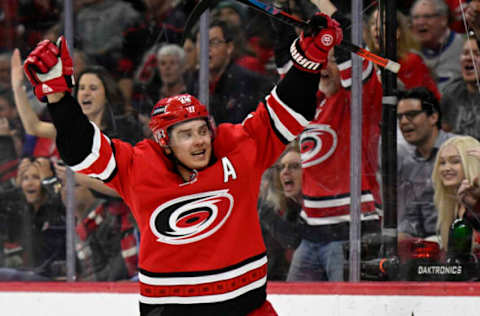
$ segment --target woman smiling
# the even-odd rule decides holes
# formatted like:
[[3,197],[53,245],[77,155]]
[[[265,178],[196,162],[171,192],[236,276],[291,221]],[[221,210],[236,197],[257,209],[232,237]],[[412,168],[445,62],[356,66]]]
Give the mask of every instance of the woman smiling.
[[452,224],[456,219],[464,218],[466,214],[466,208],[462,205],[457,193],[463,181],[473,183],[474,179],[480,175],[480,160],[469,152],[472,148],[476,148],[480,147],[480,142],[474,138],[469,136],[458,136],[448,139],[440,148],[435,163],[432,176],[435,191],[434,202],[438,212],[437,228],[441,238],[441,247],[446,250],[448,245],[449,231]]

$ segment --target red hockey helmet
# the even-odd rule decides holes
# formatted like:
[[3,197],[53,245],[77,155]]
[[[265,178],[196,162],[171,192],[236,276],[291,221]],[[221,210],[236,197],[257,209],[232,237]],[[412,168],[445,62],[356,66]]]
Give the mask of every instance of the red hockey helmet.
[[190,120],[201,118],[205,119],[212,133],[212,138],[215,131],[215,125],[205,106],[196,98],[188,94],[183,94],[159,100],[152,110],[151,116],[151,120],[149,125],[152,131],[155,140],[163,147],[167,147],[169,142],[167,129],[176,124]]

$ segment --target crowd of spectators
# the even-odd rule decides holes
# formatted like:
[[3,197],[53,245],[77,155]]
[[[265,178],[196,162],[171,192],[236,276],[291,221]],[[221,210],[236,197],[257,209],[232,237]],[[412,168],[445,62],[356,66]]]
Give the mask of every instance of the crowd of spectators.
[[[106,135],[134,144],[152,136],[149,126],[151,109],[159,99],[185,93],[199,95],[199,58],[209,58],[209,110],[216,123],[241,123],[292,65],[289,56],[290,45],[299,33],[298,29],[273,21],[237,1],[222,0],[211,11],[211,21],[208,29],[209,55],[199,56],[199,29],[194,26],[192,34],[184,34],[185,21],[198,0],[79,0],[74,2],[74,36],[75,96],[86,116]],[[449,245],[449,230],[453,222],[465,216],[465,203],[455,190],[467,179],[469,186],[475,186],[475,175],[469,166],[478,164],[478,155],[464,153],[469,145],[478,149],[480,136],[480,72],[480,1],[412,0],[398,4],[397,53],[399,62],[397,119],[398,143],[398,242],[415,239],[434,240],[445,253]],[[56,40],[64,28],[64,3],[59,0],[11,0],[0,3],[0,280],[65,280],[65,169],[55,144],[56,131],[46,110],[46,104],[38,101],[24,77],[22,61],[41,39]],[[259,195],[258,208],[269,259],[269,279],[295,281],[346,281],[350,202],[349,158],[350,154],[351,61],[349,53],[335,49],[322,73],[317,95],[327,97],[323,102],[311,106],[316,109],[316,117],[266,174]],[[101,182],[80,174],[74,174],[77,280],[107,281],[132,279],[136,274],[138,232],[128,208],[115,191]],[[362,195],[362,234],[381,234],[382,204],[378,165],[382,100],[381,68],[363,60]],[[350,0],[272,0],[273,4],[307,21],[317,9],[339,20],[347,41],[351,30],[349,22]],[[385,17],[381,17],[375,1],[365,1],[364,44],[371,51],[382,56],[384,49]],[[453,149],[461,159],[463,171],[456,171],[458,181],[450,185],[442,171]]]

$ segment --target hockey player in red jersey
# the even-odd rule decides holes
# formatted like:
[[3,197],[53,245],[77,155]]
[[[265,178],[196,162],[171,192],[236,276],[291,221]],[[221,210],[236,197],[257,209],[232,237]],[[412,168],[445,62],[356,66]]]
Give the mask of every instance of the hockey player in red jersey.
[[266,299],[266,281],[267,261],[256,209],[259,186],[263,172],[276,161],[288,142],[292,141],[315,115],[315,98],[320,77],[319,71],[326,62],[328,51],[342,40],[342,33],[337,22],[326,16],[319,14],[312,18],[313,33],[303,34],[292,46],[292,57],[294,65],[285,77],[245,120],[242,124],[222,124],[215,128],[204,105],[190,95],[181,95],[159,101],[153,110],[151,125],[155,140],[145,140],[134,146],[116,139],[110,139],[86,118],[77,102],[71,95],[73,66],[65,41],[62,36],[56,44],[49,41],[40,42],[24,62],[24,68],[38,98],[48,100],[48,108],[57,131],[57,145],[62,158],[72,169],[100,179],[118,192],[131,209],[141,232],[139,271],[141,315],[277,315]]
[[[303,174],[302,181],[303,206],[300,215],[301,224],[299,230],[303,239],[294,254],[286,281],[343,281],[345,262],[343,247],[349,240],[350,200],[350,154],[351,94],[350,89],[352,82],[350,53],[339,49],[330,51],[329,62],[321,72],[321,79],[318,91],[317,110],[314,118],[299,137],[300,142]],[[375,74],[373,64],[364,59],[362,76],[363,82],[362,163],[361,167],[362,181],[361,206],[362,234],[380,232],[380,215],[377,207],[379,200],[379,186],[376,179],[378,144],[380,133],[379,125],[381,118],[382,87]],[[286,58],[284,42],[288,37],[295,38],[292,28],[283,28],[278,32],[283,40],[277,42],[276,61],[280,74],[283,69],[288,69],[288,62]],[[331,1],[321,1],[319,9],[341,23],[344,33],[348,32],[350,22],[338,11]]]

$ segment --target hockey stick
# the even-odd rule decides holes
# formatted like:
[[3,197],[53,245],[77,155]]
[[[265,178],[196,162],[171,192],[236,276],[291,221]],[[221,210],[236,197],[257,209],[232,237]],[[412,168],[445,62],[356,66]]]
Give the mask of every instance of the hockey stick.
[[[309,25],[307,22],[276,8],[272,5],[266,4],[257,0],[235,0],[240,2],[280,21],[287,24],[299,27],[303,29],[308,29]],[[394,73],[398,73],[400,66],[397,62],[381,57],[350,42],[343,40],[337,47],[350,51]]]

